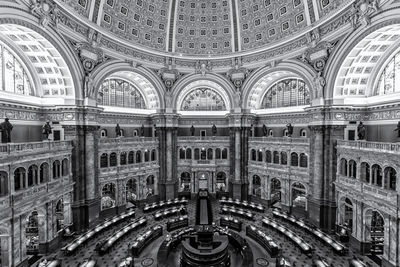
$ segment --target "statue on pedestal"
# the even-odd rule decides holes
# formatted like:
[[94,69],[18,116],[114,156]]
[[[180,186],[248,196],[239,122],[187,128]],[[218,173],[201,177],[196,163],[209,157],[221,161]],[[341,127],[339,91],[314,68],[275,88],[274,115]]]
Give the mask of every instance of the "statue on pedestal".
[[115,128],[116,137],[120,137],[121,135],[121,129],[118,123],[117,124]]
[[195,134],[195,127],[192,125],[190,129],[191,135],[192,136],[196,135]]
[[267,128],[267,127],[264,123],[262,127],[263,132],[263,136],[267,136],[268,133]]
[[366,130],[366,128],[364,124],[362,124],[364,123],[360,121],[359,125],[357,127],[358,136],[358,140],[365,140]]
[[294,127],[290,124],[292,123],[289,123],[286,125],[288,133],[288,137],[291,137],[293,133],[293,129]]
[[44,137],[44,140],[48,140],[50,138],[48,138],[49,136],[52,132],[52,128],[49,121],[47,121],[42,127],[42,133]]
[[397,128],[393,131],[397,131],[398,132],[398,136],[396,136],[400,138],[400,120],[397,125]]
[[2,140],[2,143],[10,143],[11,141],[11,132],[13,128],[13,125],[10,123],[8,117],[7,119],[6,117],[4,122],[0,124],[0,128]]
[[216,136],[217,132],[217,128],[215,124],[213,124],[212,128],[212,132],[213,136]]
[[144,137],[145,133],[145,128],[143,124],[142,125],[140,131],[140,136]]

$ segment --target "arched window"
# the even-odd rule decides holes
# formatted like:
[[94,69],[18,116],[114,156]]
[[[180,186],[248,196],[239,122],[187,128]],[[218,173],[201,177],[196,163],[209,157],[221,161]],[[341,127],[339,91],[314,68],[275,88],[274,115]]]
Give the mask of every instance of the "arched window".
[[36,165],[31,165],[28,169],[28,187],[30,187],[38,184],[38,169]]
[[65,158],[65,159],[62,160],[62,176],[65,176],[69,175],[69,160]]
[[392,190],[396,190],[396,179],[397,174],[395,169],[391,167],[386,167],[384,171],[385,175],[385,188],[388,189]]
[[151,161],[156,161],[157,157],[156,159],[156,151],[157,150],[153,149],[151,151]]
[[49,181],[49,164],[48,164],[45,162],[40,165],[40,183],[45,183]]
[[104,81],[99,89],[98,94],[98,104],[106,106],[111,106],[124,107],[138,109],[146,109],[145,101],[141,93],[134,84],[125,80],[115,78],[111,78]]
[[285,152],[281,152],[281,164],[283,165],[287,165],[287,153]]
[[265,152],[266,156],[266,162],[268,163],[272,163],[272,156],[271,151],[268,150]]
[[256,196],[261,197],[261,179],[258,175],[254,175],[253,178],[252,182],[253,186],[253,190],[252,194]]
[[216,154],[215,157],[217,159],[221,159],[221,149],[220,148],[216,148],[215,153]]
[[289,135],[289,133],[287,129],[284,129],[283,132],[282,136],[284,137],[288,137]]
[[108,167],[108,154],[104,153],[103,153],[100,158],[100,167],[103,168]]
[[208,160],[212,160],[213,158],[213,149],[212,148],[208,148],[207,151],[207,158]]
[[375,164],[373,165],[372,166],[372,182],[373,184],[381,187],[382,185],[382,169],[379,165]]
[[218,172],[216,177],[216,181],[217,185],[216,187],[218,191],[225,191],[226,189],[227,184],[226,183],[226,176],[225,172]]
[[360,177],[361,181],[365,182],[366,183],[370,183],[370,165],[368,163],[364,162],[362,162],[360,168]]
[[223,148],[222,151],[222,159],[227,159],[228,155],[228,149],[227,148]]
[[399,66],[400,58],[400,52],[397,52],[390,60],[385,67],[379,79],[378,85],[376,89],[375,90],[374,95],[384,95],[400,91],[400,86],[399,88],[400,80],[400,70]]
[[130,151],[128,155],[128,164],[132,164],[134,163],[135,153],[134,151]]
[[33,91],[32,84],[29,78],[28,73],[24,65],[20,59],[16,57],[12,50],[0,42],[0,90],[17,94],[28,95],[34,95]]
[[0,196],[4,196],[8,194],[8,174],[6,172],[0,171]]
[[138,136],[138,130],[134,130],[133,133],[134,138],[135,137]]
[[149,156],[149,151],[150,150],[146,149],[144,155],[145,162],[148,162],[150,157]]
[[308,167],[308,156],[306,154],[302,153],[300,155],[300,167],[304,167],[304,168]]
[[139,151],[136,151],[136,163],[141,163],[142,161],[142,157],[140,149]]
[[299,162],[298,154],[294,152],[292,152],[291,155],[291,166],[293,166],[297,167],[299,164],[298,160]]
[[100,136],[101,138],[105,138],[109,135],[107,135],[107,130],[106,129],[102,129],[100,132]]
[[18,167],[14,172],[14,183],[15,191],[20,190],[26,188],[26,180],[25,182],[26,173],[25,169],[21,167]]
[[347,168],[348,170],[347,160],[343,158],[342,158],[340,162],[340,174],[347,177]]
[[191,148],[187,148],[186,151],[186,159],[192,159],[192,149]]
[[223,111],[227,109],[224,101],[220,94],[212,89],[208,88],[199,88],[192,91],[187,95],[185,97],[182,103],[181,110],[186,111]]
[[185,159],[186,153],[185,149],[184,148],[180,148],[179,151],[179,158],[181,159]]
[[271,128],[268,132],[268,136],[271,137],[273,137],[273,131]]
[[200,152],[201,160],[205,160],[206,158],[206,150],[203,146],[203,148],[201,148]]
[[109,184],[105,184],[102,188],[101,204],[101,208],[102,210],[114,207],[116,204],[116,187],[114,183],[107,183]]
[[120,165],[126,165],[127,163],[127,156],[126,152],[121,152],[120,157]]
[[183,191],[190,192],[191,190],[191,177],[190,173],[186,172],[183,172],[181,175],[181,182],[179,191]]
[[252,161],[256,161],[256,151],[257,150],[253,149],[251,151],[251,159]]
[[279,81],[274,84],[267,90],[262,102],[261,108],[275,108],[284,107],[295,106],[310,105],[310,95],[308,87],[303,80],[294,78],[290,78]]
[[303,138],[307,137],[307,131],[305,129],[301,129],[300,132],[300,137],[305,137]]
[[113,151],[110,155],[110,167],[118,166],[117,165],[117,154],[114,152]]
[[60,161],[57,160],[53,162],[53,178],[56,179],[60,177],[61,175],[61,166]]
[[354,178],[356,178],[357,166],[356,162],[354,160],[350,160],[348,164],[349,164],[349,177]]
[[195,160],[199,160],[200,156],[200,152],[199,148],[195,148],[194,151],[194,158]]
[[258,153],[258,158],[257,156],[259,162],[260,160],[262,163],[263,159],[263,153],[262,149],[259,149],[257,153]]
[[273,153],[273,163],[275,164],[279,164],[279,152],[275,151]]

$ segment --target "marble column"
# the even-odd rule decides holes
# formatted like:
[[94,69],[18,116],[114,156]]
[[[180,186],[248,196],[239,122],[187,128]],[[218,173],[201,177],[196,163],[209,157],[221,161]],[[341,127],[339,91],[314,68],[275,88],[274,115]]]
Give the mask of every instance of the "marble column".
[[234,166],[234,170],[233,177],[234,179],[232,183],[233,187],[232,193],[232,197],[235,199],[241,199],[242,184],[242,180],[241,173],[242,175],[241,164],[241,128],[239,127],[235,127],[230,130],[233,131],[234,138],[234,142],[233,146],[234,150],[234,158],[233,162]]

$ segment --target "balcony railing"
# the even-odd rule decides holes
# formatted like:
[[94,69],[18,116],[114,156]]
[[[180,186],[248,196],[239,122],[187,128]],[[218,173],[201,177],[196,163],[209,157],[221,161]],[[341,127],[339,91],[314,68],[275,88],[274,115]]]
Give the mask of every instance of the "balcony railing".
[[158,142],[158,138],[156,137],[141,137],[137,136],[139,137],[128,137],[110,138],[101,138],[100,140],[100,144],[116,144],[135,143],[141,143],[154,142]]
[[389,143],[379,142],[359,141],[338,140],[337,144],[338,148],[342,147],[355,149],[364,150],[373,150],[391,152],[400,152],[400,143]]
[[229,136],[179,136],[178,138],[178,142],[196,142],[207,141],[211,142],[216,141],[225,141],[229,142],[230,138]]
[[288,143],[307,144],[309,143],[309,138],[300,138],[282,137],[253,137],[249,138],[250,143],[251,142],[256,142],[275,143],[281,143],[279,144]]
[[19,143],[15,143],[1,144],[0,147],[0,155],[3,155],[22,152],[28,152],[33,151],[31,152],[44,151],[51,151],[63,149],[67,149],[72,147],[72,141],[42,141],[44,142],[39,142]]

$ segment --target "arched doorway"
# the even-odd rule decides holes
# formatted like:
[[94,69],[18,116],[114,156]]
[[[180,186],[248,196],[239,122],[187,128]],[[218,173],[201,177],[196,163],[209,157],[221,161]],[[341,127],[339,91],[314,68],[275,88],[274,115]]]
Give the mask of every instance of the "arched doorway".
[[367,210],[365,218],[366,222],[366,226],[365,231],[366,241],[371,243],[371,251],[370,249],[371,254],[380,255],[382,255],[384,250],[385,237],[384,232],[385,225],[384,218],[378,211],[374,210]]
[[146,182],[146,186],[144,190],[144,195],[146,199],[148,197],[154,195],[154,191],[155,179],[154,175],[151,175],[147,177]]
[[180,182],[180,186],[179,191],[186,192],[190,192],[191,190],[191,177],[190,173],[186,172],[183,172],[181,175]]
[[351,200],[347,198],[346,198],[343,205],[344,212],[343,217],[343,225],[346,230],[350,233],[352,233],[353,221],[353,204]]
[[281,202],[281,181],[276,178],[272,178],[271,181],[270,189],[271,193],[271,206],[273,206]]
[[292,208],[297,211],[301,212],[305,212],[307,210],[307,206],[306,189],[305,187],[302,183],[298,182],[294,182],[292,186]]
[[259,197],[261,197],[261,178],[257,175],[253,175],[252,182],[252,195]]
[[35,255],[39,253],[39,225],[38,212],[35,210],[29,214],[27,218],[25,231],[26,243],[27,254],[30,255]]
[[116,187],[114,183],[107,183],[109,184],[105,184],[102,189],[101,208],[102,210],[111,208],[115,207],[116,203]]
[[0,226],[0,266],[10,266],[11,256],[12,255],[11,251],[11,241],[10,236],[8,233],[7,228],[10,228],[8,227],[4,227]]
[[126,184],[126,202],[129,203],[134,204],[134,203],[137,199],[138,198],[137,193],[137,180],[132,178],[128,180]]
[[216,178],[216,186],[217,190],[221,192],[225,192],[227,187],[226,182],[226,176],[225,172],[218,172]]
[[64,224],[64,202],[62,197],[61,200],[60,198],[56,204],[55,214],[56,218],[56,227],[57,231],[59,231],[63,228]]

